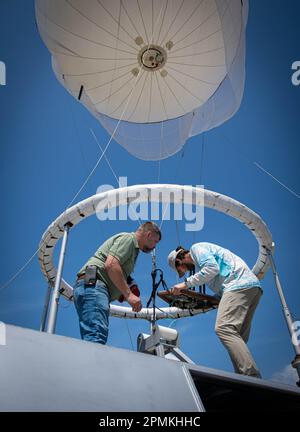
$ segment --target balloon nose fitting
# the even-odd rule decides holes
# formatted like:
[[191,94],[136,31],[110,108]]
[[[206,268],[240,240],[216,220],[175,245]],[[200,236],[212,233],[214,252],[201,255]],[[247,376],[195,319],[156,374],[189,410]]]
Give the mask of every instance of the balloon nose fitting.
[[167,58],[167,54],[165,50],[161,47],[156,45],[147,45],[149,46],[144,46],[140,51],[138,55],[138,59],[139,63],[142,67],[144,69],[148,71],[155,71],[161,69],[166,63]]

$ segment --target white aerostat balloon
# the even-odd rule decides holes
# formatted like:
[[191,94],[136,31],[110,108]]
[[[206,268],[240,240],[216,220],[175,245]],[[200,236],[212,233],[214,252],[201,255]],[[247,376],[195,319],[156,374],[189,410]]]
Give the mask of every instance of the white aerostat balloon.
[[248,0],[44,0],[36,0],[36,15],[39,31],[52,56],[52,67],[60,83],[95,116],[110,134],[120,120],[114,139],[136,157],[146,160],[158,160],[166,158],[178,152],[189,137],[208,130],[221,124],[234,115],[240,105],[244,87],[245,53],[245,30],[248,12]]

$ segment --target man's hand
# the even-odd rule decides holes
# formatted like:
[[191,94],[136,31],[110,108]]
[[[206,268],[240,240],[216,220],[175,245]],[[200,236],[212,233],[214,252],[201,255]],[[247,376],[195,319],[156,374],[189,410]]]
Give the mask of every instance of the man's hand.
[[[137,284],[135,282],[134,284],[128,285],[128,287],[133,294],[138,297],[140,297],[140,291]],[[118,301],[121,303],[124,302],[125,298],[123,294],[119,297]]]
[[180,295],[182,290],[188,288],[186,283],[184,282],[182,283],[181,283],[174,285],[171,291],[171,295],[172,294],[176,296],[176,295]]
[[135,312],[139,312],[142,308],[142,306],[141,299],[131,292],[130,293],[126,299],[128,303],[132,306],[132,310]]

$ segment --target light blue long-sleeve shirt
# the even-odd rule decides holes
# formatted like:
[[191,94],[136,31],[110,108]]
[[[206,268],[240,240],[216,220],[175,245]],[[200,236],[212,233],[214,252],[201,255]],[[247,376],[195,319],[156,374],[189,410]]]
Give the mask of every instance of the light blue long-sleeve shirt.
[[193,245],[190,250],[191,256],[195,265],[195,274],[187,278],[186,282],[189,288],[205,284],[218,295],[222,296],[223,293],[235,290],[256,287],[262,287],[258,279],[241,258],[224,248],[214,244],[205,242],[201,242]]

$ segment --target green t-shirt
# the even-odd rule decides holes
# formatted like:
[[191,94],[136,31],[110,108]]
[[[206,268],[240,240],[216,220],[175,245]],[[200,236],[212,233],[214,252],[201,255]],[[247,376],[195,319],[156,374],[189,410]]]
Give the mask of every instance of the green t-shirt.
[[121,293],[111,280],[108,275],[105,269],[105,262],[108,255],[114,256],[119,260],[125,280],[133,272],[135,263],[139,252],[139,246],[134,232],[130,233],[124,233],[124,232],[115,235],[104,242],[95,253],[79,271],[78,276],[84,274],[86,266],[91,265],[97,265],[98,271],[99,279],[107,285],[110,295],[111,301],[118,299],[121,295]]

